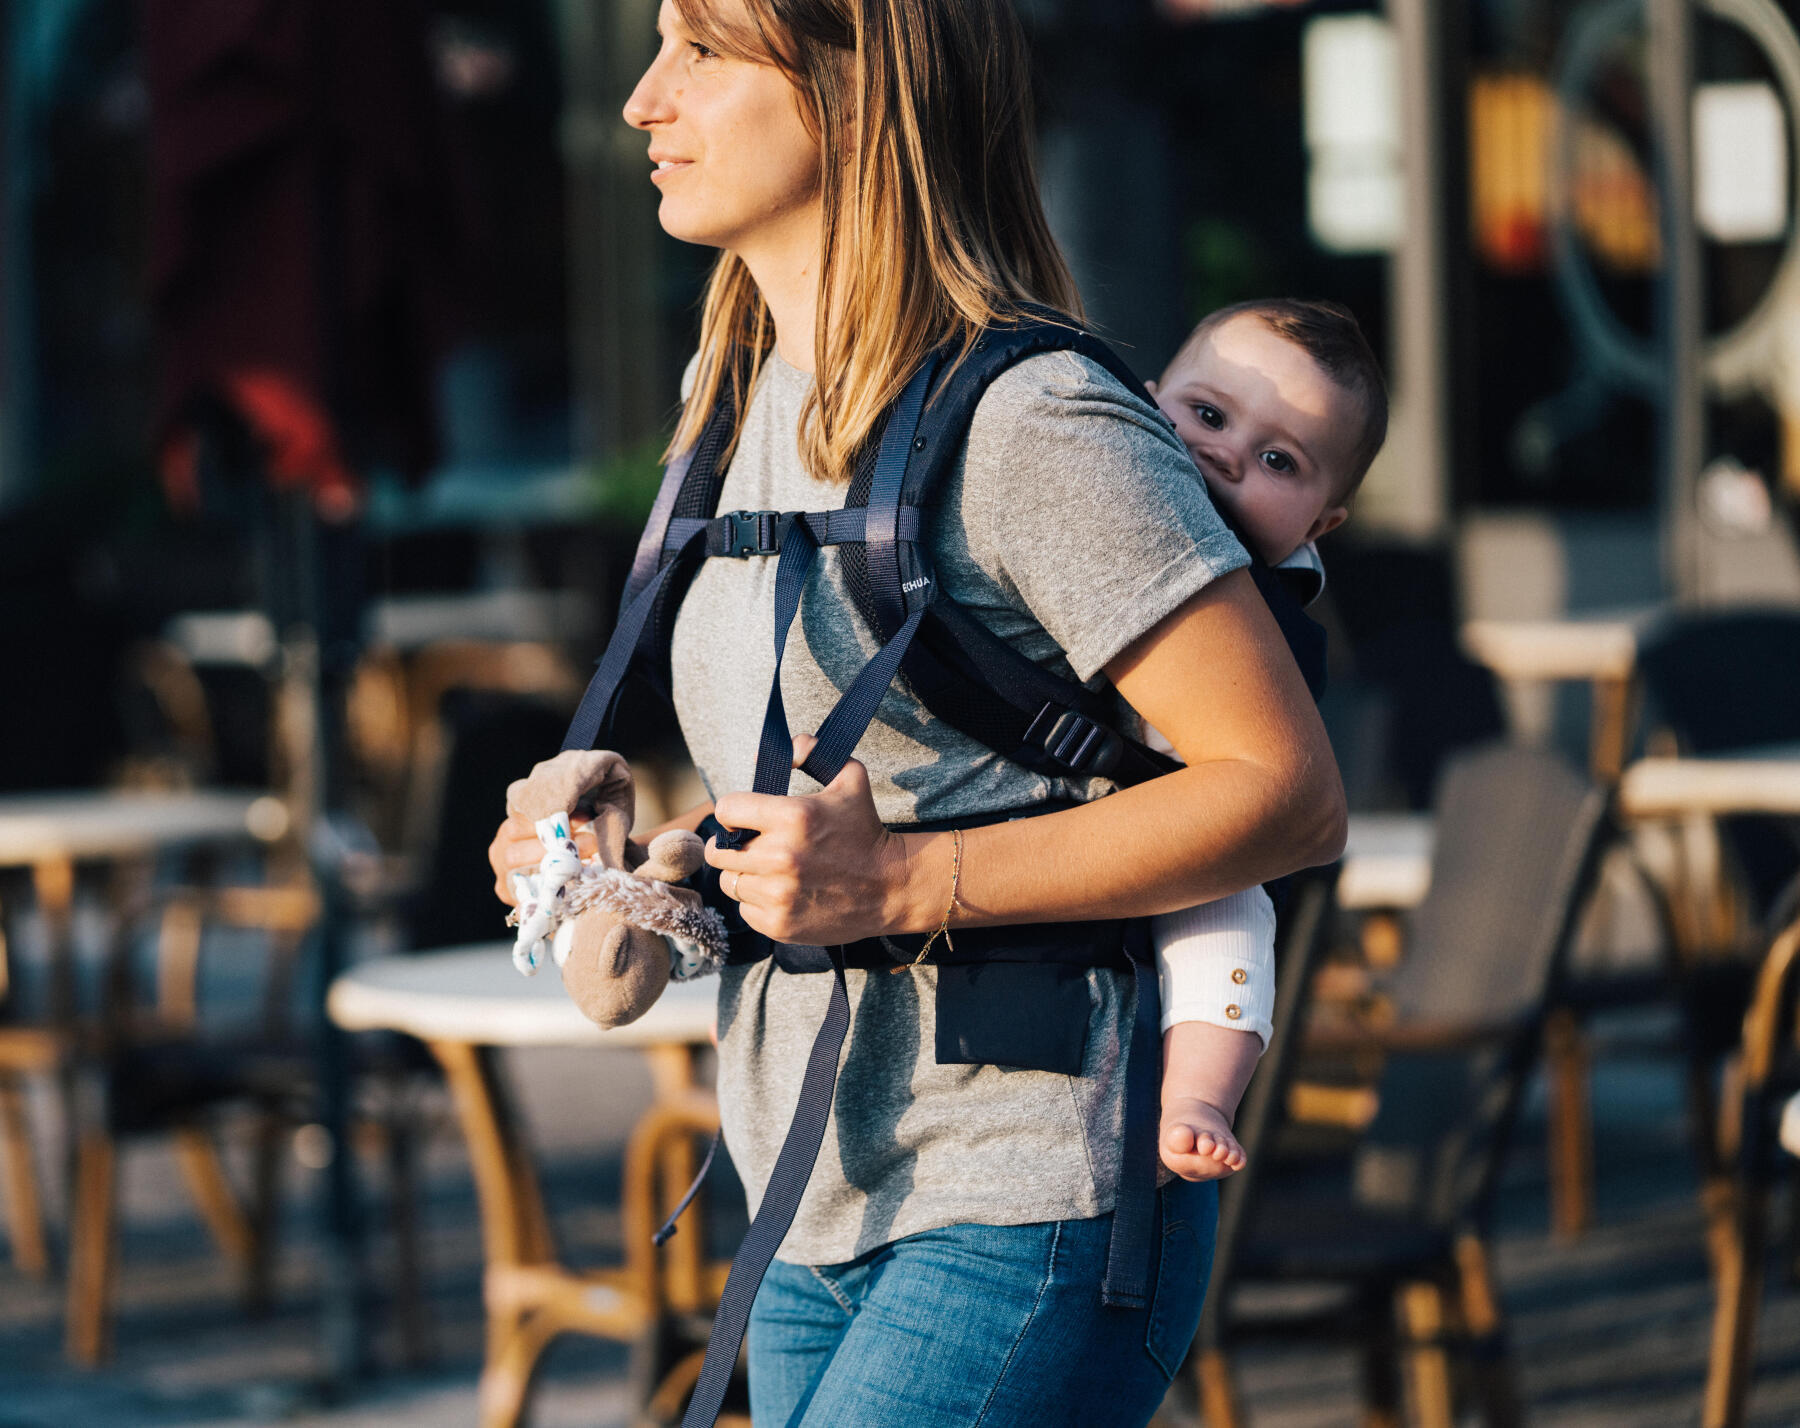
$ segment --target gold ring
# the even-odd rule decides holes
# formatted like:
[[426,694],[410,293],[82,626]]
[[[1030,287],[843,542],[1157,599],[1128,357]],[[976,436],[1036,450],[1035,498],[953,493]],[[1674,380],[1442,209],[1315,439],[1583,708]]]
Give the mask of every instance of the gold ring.
[[732,887],[729,891],[729,896],[734,900],[738,900],[738,888],[741,881],[741,870],[732,870],[732,875],[734,879]]

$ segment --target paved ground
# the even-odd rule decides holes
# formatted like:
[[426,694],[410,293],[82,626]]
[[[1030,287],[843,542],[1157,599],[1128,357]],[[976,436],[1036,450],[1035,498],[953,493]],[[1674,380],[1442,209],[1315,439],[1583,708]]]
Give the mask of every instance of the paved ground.
[[[377,1372],[340,1403],[323,1405],[311,1386],[318,1369],[310,1173],[292,1168],[278,1307],[267,1319],[248,1321],[234,1303],[232,1279],[191,1215],[165,1146],[149,1141],[127,1151],[116,1357],[105,1373],[78,1374],[60,1360],[59,1293],[0,1268],[0,1428],[292,1424],[315,1428],[453,1428],[474,1423],[473,1390],[480,1355],[479,1239],[465,1159],[447,1122],[430,1155],[425,1206],[436,1360],[429,1372],[401,1371],[393,1330],[377,1301],[369,1343]],[[1533,1115],[1509,1174],[1498,1268],[1533,1422],[1551,1428],[1683,1428],[1696,1424],[1711,1304],[1674,1077],[1662,1066],[1612,1064],[1597,1076],[1600,1227],[1571,1247],[1556,1246],[1546,1235],[1540,1124]],[[544,1157],[557,1226],[573,1256],[596,1261],[616,1256],[620,1239],[613,1186],[624,1131],[648,1095],[647,1075],[629,1055],[542,1052],[514,1058],[515,1083]],[[1257,1428],[1323,1428],[1355,1421],[1353,1365],[1346,1355],[1269,1347],[1242,1357],[1240,1379]],[[622,1349],[572,1340],[551,1351],[533,1421],[545,1428],[611,1428],[628,1423]],[[1764,1428],[1800,1423],[1800,1294],[1772,1275],[1760,1340],[1751,1420]],[[370,1284],[387,1284],[389,1244],[377,1231],[369,1249]],[[380,1205],[380,1178],[370,1166],[371,1206]]]

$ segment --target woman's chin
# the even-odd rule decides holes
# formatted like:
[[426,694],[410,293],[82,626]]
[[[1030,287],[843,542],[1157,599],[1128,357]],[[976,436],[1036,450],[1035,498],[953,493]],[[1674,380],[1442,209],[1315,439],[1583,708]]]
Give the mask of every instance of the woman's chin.
[[665,195],[658,209],[658,221],[665,233],[676,240],[692,244],[717,248],[726,246],[716,224],[706,222],[704,218],[693,213],[690,206]]

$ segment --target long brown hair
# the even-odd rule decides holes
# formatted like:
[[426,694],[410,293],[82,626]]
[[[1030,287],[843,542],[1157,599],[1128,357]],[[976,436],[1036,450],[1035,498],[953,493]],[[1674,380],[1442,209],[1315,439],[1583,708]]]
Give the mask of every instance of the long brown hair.
[[[814,343],[816,378],[801,414],[799,448],[805,468],[817,479],[846,484],[860,452],[916,367],[933,348],[959,340],[966,351],[980,329],[1036,303],[1079,318],[1080,297],[1044,216],[1034,170],[1028,51],[1008,0],[745,0],[755,32],[725,26],[702,0],[673,0],[685,24],[709,47],[778,66],[798,90],[804,119],[820,139],[823,224]],[[740,416],[775,335],[769,311],[743,262],[726,251],[715,265],[703,303],[699,358],[693,389],[669,447],[678,453],[697,439],[723,390],[731,390]]]

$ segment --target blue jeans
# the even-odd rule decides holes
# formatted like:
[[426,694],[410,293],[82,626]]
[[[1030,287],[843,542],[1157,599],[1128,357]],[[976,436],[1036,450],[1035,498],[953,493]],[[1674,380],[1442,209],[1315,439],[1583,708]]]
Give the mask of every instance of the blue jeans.
[[902,1238],[845,1264],[807,1267],[775,1261],[758,1293],[748,1331],[751,1404],[755,1428],[1027,1428],[1141,1426],[1149,1421],[1194,1338],[1209,1274],[1217,1219],[1217,1184],[1177,1181],[1161,1189],[1161,1257],[1147,1311],[1104,1307],[1100,1293],[1112,1216],[1016,1226],[958,1225]]

